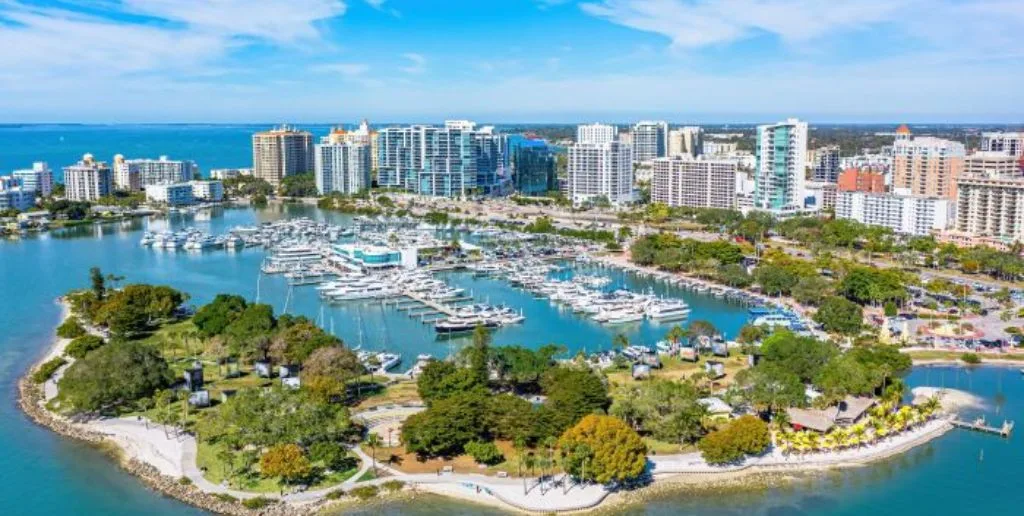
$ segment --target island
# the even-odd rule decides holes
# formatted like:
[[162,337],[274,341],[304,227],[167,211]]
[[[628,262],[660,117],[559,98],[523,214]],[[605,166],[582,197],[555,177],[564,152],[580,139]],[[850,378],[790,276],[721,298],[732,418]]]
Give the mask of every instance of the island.
[[[842,467],[881,459],[917,446],[953,428],[953,418],[934,389],[906,404],[902,375],[911,368],[911,358],[893,346],[878,343],[849,347],[778,327],[745,327],[741,332],[742,349],[708,346],[717,332],[707,320],[672,326],[646,368],[627,363],[601,364],[597,355],[568,357],[560,346],[491,346],[490,330],[481,325],[472,332],[472,343],[445,361],[426,357],[406,374],[387,373],[379,355],[355,350],[302,315],[276,314],[270,306],[225,293],[199,308],[187,306],[189,295],[164,285],[126,284],[93,268],[88,288],[68,292],[60,301],[64,314],[53,347],[20,382],[20,406],[34,421],[64,435],[100,445],[154,489],[210,511],[229,514],[307,514],[377,498],[430,492],[524,512],[581,510],[620,501],[655,484],[681,483],[691,490],[739,480],[748,475]],[[650,356],[619,334],[612,344],[625,352]]]

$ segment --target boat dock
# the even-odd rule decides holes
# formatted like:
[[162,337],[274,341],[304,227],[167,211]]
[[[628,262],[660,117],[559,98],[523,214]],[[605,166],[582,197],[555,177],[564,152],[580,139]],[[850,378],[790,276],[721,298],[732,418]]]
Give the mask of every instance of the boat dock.
[[954,418],[951,422],[955,427],[997,435],[1006,438],[1010,436],[1014,427],[1014,421],[1004,420],[1001,427],[988,426],[984,417],[980,417],[972,421],[966,421]]
[[[405,291],[402,295],[407,298],[427,307],[433,311],[419,311],[414,314],[410,312],[410,316],[420,316],[420,317],[434,313],[441,313],[450,317],[455,315],[455,311],[452,306],[445,305],[435,301],[429,300],[416,293]],[[415,308],[415,304],[407,308],[411,312]],[[399,309],[406,309],[406,306]]]

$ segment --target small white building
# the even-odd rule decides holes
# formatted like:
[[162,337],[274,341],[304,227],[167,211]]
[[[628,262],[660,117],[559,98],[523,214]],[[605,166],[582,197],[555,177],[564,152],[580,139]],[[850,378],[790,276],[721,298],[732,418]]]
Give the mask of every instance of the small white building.
[[195,200],[199,200],[209,202],[219,202],[223,200],[224,194],[223,182],[216,180],[211,180],[207,181],[189,181],[192,189],[192,196]]
[[849,219],[868,225],[888,227],[897,233],[916,235],[927,235],[934,231],[940,231],[949,228],[956,215],[951,201],[943,198],[905,195],[901,191],[897,193],[877,193],[844,191],[837,193],[835,211],[836,218]]
[[35,203],[35,197],[36,191],[26,189],[20,186],[0,190],[0,211],[3,211],[12,209],[20,211],[24,211],[33,207]]
[[210,169],[210,178],[216,180],[225,180],[235,178],[242,176],[252,176],[252,168],[223,168],[221,169]]
[[22,188],[26,190],[34,190],[38,196],[47,197],[52,194],[53,182],[53,177],[52,172],[46,162],[34,162],[32,169],[16,170],[12,173],[12,177],[20,181]]
[[176,184],[166,184],[148,185],[145,187],[146,197],[148,201],[166,204],[169,206],[180,206],[193,204],[194,200],[193,193],[193,186],[189,183],[180,183]]

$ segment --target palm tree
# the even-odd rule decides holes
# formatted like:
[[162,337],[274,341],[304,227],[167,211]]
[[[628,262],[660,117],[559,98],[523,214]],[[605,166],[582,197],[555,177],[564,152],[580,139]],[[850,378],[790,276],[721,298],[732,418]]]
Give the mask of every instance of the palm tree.
[[370,433],[366,439],[366,444],[371,447],[372,453],[371,459],[375,476],[377,472],[376,467],[376,450],[381,444],[381,440],[379,436],[375,433]]
[[628,337],[624,333],[617,333],[614,338],[612,342],[613,348],[623,349],[629,346],[630,344]]

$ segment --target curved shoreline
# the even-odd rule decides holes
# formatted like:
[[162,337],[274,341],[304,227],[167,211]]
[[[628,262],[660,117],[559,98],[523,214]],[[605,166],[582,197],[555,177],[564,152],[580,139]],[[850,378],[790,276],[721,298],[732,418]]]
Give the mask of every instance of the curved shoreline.
[[[848,458],[823,455],[820,460],[770,461],[771,456],[749,459],[745,465],[722,468],[706,467],[699,469],[657,472],[657,463],[683,459],[683,456],[650,456],[654,470],[651,484],[631,491],[606,491],[597,499],[561,509],[555,508],[527,507],[501,494],[501,484],[488,477],[465,479],[466,475],[429,481],[405,474],[387,477],[396,480],[404,480],[413,492],[424,491],[460,500],[514,511],[531,513],[574,512],[605,509],[639,501],[656,490],[693,487],[697,484],[707,488],[709,481],[720,487],[746,482],[753,477],[785,477],[798,473],[857,467],[897,455],[941,436],[953,427],[947,422],[933,421],[925,424],[935,426],[902,442],[884,445],[859,457]],[[141,480],[150,489],[198,508],[220,514],[243,515],[263,514],[284,516],[313,514],[336,504],[352,502],[352,497],[328,501],[324,495],[327,491],[341,489],[341,485],[326,489],[318,497],[311,497],[300,502],[275,500],[273,504],[260,509],[250,509],[201,488],[193,483],[161,473],[158,467],[132,456],[125,444],[110,436],[56,414],[45,407],[46,397],[43,386],[31,381],[30,375],[41,363],[60,354],[70,340],[55,338],[38,360],[27,369],[18,381],[18,406],[33,422],[60,435],[98,446],[112,445],[117,452],[112,454],[118,465]],[[62,310],[61,323],[70,316],[70,309],[61,301]],[[472,485],[478,486],[478,491],[465,490]]]

